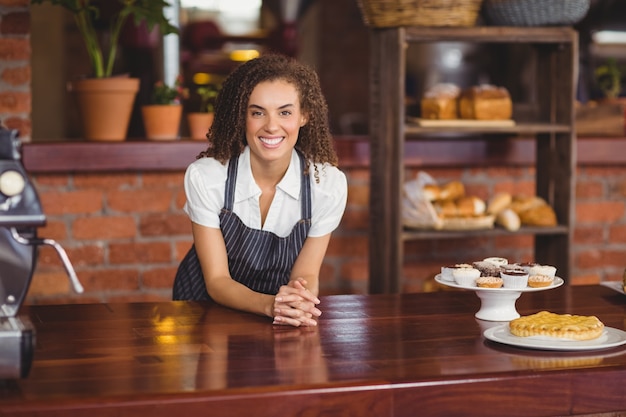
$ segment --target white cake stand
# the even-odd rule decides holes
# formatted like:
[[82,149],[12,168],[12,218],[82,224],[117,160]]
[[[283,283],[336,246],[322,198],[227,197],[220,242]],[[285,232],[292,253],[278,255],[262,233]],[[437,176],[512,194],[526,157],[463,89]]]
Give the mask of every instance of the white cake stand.
[[481,302],[481,306],[475,317],[481,320],[490,321],[510,321],[520,317],[515,305],[517,300],[523,293],[541,291],[556,288],[564,284],[564,280],[556,276],[551,286],[536,288],[528,287],[520,289],[500,288],[487,288],[472,286],[466,286],[460,285],[455,282],[443,280],[440,273],[435,278],[436,282],[446,286],[475,291]]

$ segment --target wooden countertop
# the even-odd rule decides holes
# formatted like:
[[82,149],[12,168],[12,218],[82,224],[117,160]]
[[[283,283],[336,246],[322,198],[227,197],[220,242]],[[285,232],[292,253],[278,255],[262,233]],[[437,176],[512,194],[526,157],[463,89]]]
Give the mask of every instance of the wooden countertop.
[[[215,305],[180,302],[32,306],[23,308],[21,316],[28,316],[37,329],[37,348],[29,378],[0,384],[0,416],[172,416],[216,415],[223,416],[407,416],[421,415],[438,416],[557,416],[626,410],[624,383],[626,379],[626,347],[577,353],[522,349],[485,341],[481,332],[491,324],[474,319],[481,302],[474,292],[450,290],[433,293],[383,295],[341,295],[322,297],[323,314],[316,329],[300,329],[272,326],[269,319],[231,310]],[[522,315],[545,309],[558,313],[595,314],[609,327],[625,329],[626,296],[603,286],[567,287],[522,294],[516,305]]]

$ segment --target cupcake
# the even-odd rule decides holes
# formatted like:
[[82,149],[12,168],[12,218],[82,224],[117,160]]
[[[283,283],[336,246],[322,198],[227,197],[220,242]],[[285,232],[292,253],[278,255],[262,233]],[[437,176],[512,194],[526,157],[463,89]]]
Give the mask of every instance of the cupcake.
[[529,274],[521,269],[510,270],[502,271],[500,275],[503,280],[503,288],[517,289],[526,288],[528,283]]
[[545,275],[554,278],[556,273],[556,267],[548,265],[535,265],[531,267],[530,266],[529,271],[528,270],[529,275]]
[[488,262],[498,266],[508,265],[508,261],[506,258],[498,257],[490,257],[483,259],[484,262]]
[[526,263],[521,263],[517,264],[518,267],[523,270],[529,273],[530,275],[530,270],[532,267],[539,266],[539,264],[534,262],[524,262]]
[[441,267],[441,276],[442,280],[451,282],[455,282],[454,275],[453,277],[453,272],[455,269],[462,268],[472,268],[472,265],[464,263],[460,263],[462,264],[458,264],[447,266],[445,266]]
[[545,287],[550,286],[553,282],[554,281],[554,277],[549,276],[545,275],[530,275],[528,279],[528,286],[535,288]]
[[503,279],[501,277],[493,276],[482,276],[476,279],[476,283],[478,287],[487,288],[498,288],[502,287],[503,283]]
[[478,261],[472,263],[473,267],[477,269],[481,272],[481,276],[486,277],[499,277],[500,273],[502,269],[501,267],[493,263],[485,261]]
[[455,281],[459,285],[469,287],[476,287],[476,279],[480,277],[480,271],[470,266],[471,267],[463,267],[457,268],[452,271]]

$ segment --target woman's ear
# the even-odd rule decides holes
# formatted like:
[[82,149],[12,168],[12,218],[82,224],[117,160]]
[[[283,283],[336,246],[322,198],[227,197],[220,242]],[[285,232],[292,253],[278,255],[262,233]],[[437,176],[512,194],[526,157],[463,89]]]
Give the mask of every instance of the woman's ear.
[[305,126],[308,122],[308,115],[304,114],[302,114],[301,118],[300,127],[301,127]]

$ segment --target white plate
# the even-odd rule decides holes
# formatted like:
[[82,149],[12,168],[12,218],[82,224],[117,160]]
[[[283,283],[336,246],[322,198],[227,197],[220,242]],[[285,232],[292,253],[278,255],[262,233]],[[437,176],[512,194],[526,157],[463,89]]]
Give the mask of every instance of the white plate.
[[612,289],[622,294],[626,294],[623,289],[621,281],[611,281],[607,282],[602,282],[601,285]]
[[555,288],[563,285],[564,281],[561,277],[555,277],[551,285],[544,287],[540,287],[536,288],[532,287],[518,288],[489,288],[474,286],[468,286],[460,285],[455,282],[448,281],[443,279],[439,273],[435,277],[436,282],[448,286],[456,288],[479,291],[487,291],[504,292],[508,291],[519,292],[530,292],[547,290]]
[[615,328],[605,327],[603,334],[597,339],[582,341],[567,340],[545,337],[521,337],[511,334],[508,323],[500,326],[492,327],[484,331],[483,335],[487,339],[496,342],[513,346],[535,349],[546,350],[571,351],[579,351],[605,349],[620,346],[626,344],[626,332]]

